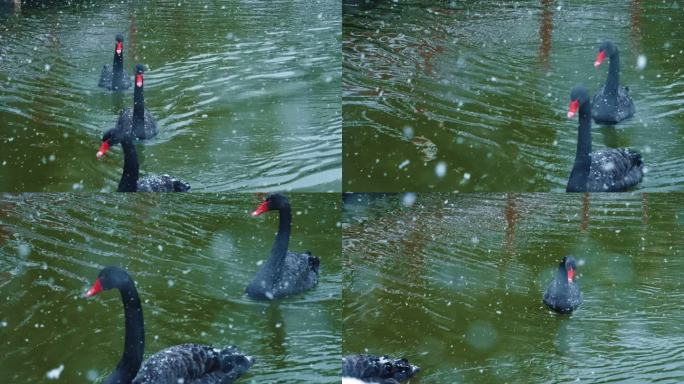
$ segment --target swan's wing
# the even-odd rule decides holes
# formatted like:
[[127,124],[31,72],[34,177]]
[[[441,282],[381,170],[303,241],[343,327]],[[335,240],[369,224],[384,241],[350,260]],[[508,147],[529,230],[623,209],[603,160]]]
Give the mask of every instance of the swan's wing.
[[105,87],[109,86],[111,87],[113,73],[110,65],[104,65],[101,72],[100,78],[98,84],[99,87]]
[[619,121],[630,117],[634,115],[635,111],[635,107],[632,99],[630,95],[629,87],[619,87],[618,91],[617,100],[617,108]]
[[146,175],[138,180],[137,187],[138,192],[186,192],[190,189],[190,185],[176,178],[166,174],[161,175]]
[[124,109],[120,112],[116,125],[116,130],[122,130],[126,135],[130,135],[132,133],[133,125],[132,127],[133,110],[132,106]]
[[254,362],[253,358],[242,353],[234,347],[229,347],[221,349],[203,345],[191,344],[184,344],[165,349],[155,354],[145,361],[134,380],[133,384],[183,383],[190,384],[231,383],[247,371]]
[[641,180],[643,176],[643,163],[641,158],[641,154],[633,150],[624,148],[612,149],[613,148],[592,152],[591,155],[591,162],[589,178],[587,184],[587,190],[597,192],[617,192],[624,191],[638,184]]
[[283,268],[281,276],[275,282],[275,286],[276,296],[285,296],[298,293],[311,288],[317,283],[318,277],[318,270],[319,262],[317,257],[313,256],[308,252],[300,254],[288,251]]
[[342,376],[356,378],[368,381],[376,381],[386,383],[393,382],[401,382],[411,377],[421,370],[419,367],[412,365],[405,359],[393,359],[387,356],[359,355],[351,355],[343,358],[342,367]]

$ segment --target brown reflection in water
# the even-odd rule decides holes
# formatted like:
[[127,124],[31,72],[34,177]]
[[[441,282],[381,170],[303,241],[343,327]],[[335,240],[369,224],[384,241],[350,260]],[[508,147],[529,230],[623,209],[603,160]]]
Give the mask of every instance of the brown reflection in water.
[[588,229],[590,218],[589,209],[590,211],[590,194],[586,192],[583,196],[582,217],[581,221],[580,228],[581,231],[585,231]]
[[516,223],[519,217],[519,214],[517,210],[517,194],[512,193],[508,193],[506,197],[506,204],[504,208],[504,217],[506,221],[504,244],[505,253],[512,256],[515,252],[515,229]]
[[540,66],[546,70],[549,66],[549,57],[552,44],[553,20],[553,15],[552,6],[553,0],[542,0],[542,11],[539,30],[539,52],[538,57]]
[[630,34],[632,46],[633,51],[640,51],[642,35],[641,22],[641,15],[642,11],[641,6],[641,0],[632,0],[630,4],[630,9],[631,25]]

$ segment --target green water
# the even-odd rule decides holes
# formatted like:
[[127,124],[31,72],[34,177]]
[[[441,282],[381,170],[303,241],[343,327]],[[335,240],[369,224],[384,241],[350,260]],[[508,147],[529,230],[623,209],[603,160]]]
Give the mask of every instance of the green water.
[[[637,112],[634,118],[615,127],[595,127],[593,134],[594,150],[609,147],[630,147],[642,152],[648,173],[637,189],[647,191],[681,190],[684,183],[684,108],[684,72],[680,69],[684,52],[684,2],[636,1],[617,2],[604,0],[587,2],[529,1],[457,1],[369,2],[371,7],[357,8],[352,0],[344,9],[343,30],[343,190],[357,192],[424,191],[563,191],[575,157],[578,122],[566,119],[570,91],[575,84],[584,83],[592,94],[605,82],[608,66],[592,67],[601,40],[612,39],[620,49],[622,66],[621,83],[630,86]],[[646,57],[645,69],[636,68],[639,55]]]
[[[346,196],[343,217],[343,354],[364,352],[402,356],[424,369],[411,383],[478,383],[643,382],[677,383],[684,381],[684,288],[681,277],[684,270],[684,196],[676,194],[602,194],[589,196],[554,194],[521,195],[511,194],[418,194],[414,203],[404,195],[366,195]],[[578,280],[585,302],[570,317],[550,313],[541,302],[543,289],[552,278],[560,259],[570,253],[578,259]]]
[[131,72],[136,62],[145,64],[145,105],[156,117],[161,133],[154,139],[138,146],[142,173],[167,173],[189,182],[193,191],[253,191],[276,190],[339,191],[341,187],[341,119],[340,106],[341,52],[341,8],[338,0],[306,1],[264,1],[157,0],[143,2],[101,1],[56,2],[46,7],[24,7],[18,12],[0,17],[0,191],[115,191],[123,162],[120,148],[100,162],[95,157],[103,132],[114,126],[120,110],[132,104],[132,90],[116,95],[97,87],[101,67],[112,62],[116,32],[124,33],[124,68]]
[[244,289],[268,254],[278,226],[277,213],[267,213],[255,219],[249,215],[260,202],[253,194],[134,195],[72,194],[30,194],[21,196],[6,195],[0,198],[0,314],[0,370],[5,383],[45,383],[47,371],[64,366],[59,382],[72,383],[100,382],[116,366],[123,346],[123,312],[119,295],[114,292],[104,292],[91,300],[82,296],[105,265],[118,265],[127,269],[136,281],[143,305],[146,331],[146,357],[168,346],[189,342],[236,346],[258,360],[241,382],[291,382],[339,383],[341,328],[341,269],[339,196],[331,194],[289,194],[293,212],[293,224],[290,249],[297,251],[309,250],[321,259],[320,283],[311,291],[274,303],[255,302],[244,296]]

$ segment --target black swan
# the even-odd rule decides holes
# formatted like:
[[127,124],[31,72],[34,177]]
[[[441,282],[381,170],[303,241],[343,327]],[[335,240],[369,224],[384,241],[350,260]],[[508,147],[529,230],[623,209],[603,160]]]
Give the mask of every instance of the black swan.
[[387,356],[359,355],[352,355],[343,358],[342,369],[342,377],[359,379],[365,382],[370,382],[384,384],[396,384],[408,379],[420,371],[420,367],[412,365],[405,359],[394,359]]
[[586,89],[579,84],[571,92],[571,100],[568,113],[568,118],[572,118],[579,111],[579,123],[577,148],[575,162],[566,188],[566,192],[617,192],[624,191],[638,184],[642,179],[644,165],[641,158],[641,154],[631,149],[621,148],[611,148],[592,152],[591,131],[591,103]]
[[131,85],[130,75],[123,68],[123,36],[120,32],[116,37],[116,41],[113,64],[111,67],[108,65],[104,65],[102,69],[98,86],[106,88],[110,90],[117,91],[128,89]]
[[142,178],[139,177],[139,164],[135,147],[132,137],[115,128],[106,132],[103,136],[101,145],[96,155],[98,159],[102,158],[109,149],[111,145],[121,144],[124,154],[124,163],[122,176],[116,192],[186,192],[190,189],[190,185],[182,181],[168,175],[148,175]]
[[635,112],[635,106],[629,94],[629,87],[619,87],[619,76],[620,72],[619,53],[617,48],[611,41],[605,41],[600,45],[598,54],[594,64],[598,68],[607,56],[610,61],[607,80],[603,87],[594,95],[593,104],[592,116],[595,122],[601,124],[616,124],[623,120],[633,116]]
[[254,299],[266,299],[270,300],[284,297],[302,292],[316,286],[318,278],[320,260],[309,252],[299,254],[288,251],[288,247],[291,225],[291,212],[289,203],[286,197],[280,194],[271,194],[251,215],[256,216],[270,210],[279,210],[279,229],[268,258],[263,264],[253,280],[246,289],[248,296]]
[[558,270],[554,279],[547,287],[544,294],[543,299],[544,304],[551,309],[559,313],[569,313],[575,310],[582,302],[582,295],[579,287],[575,282],[576,264],[575,259],[571,256],[565,256],[560,263]]
[[143,315],[140,299],[133,280],[125,270],[117,267],[110,266],[101,270],[95,282],[87,292],[85,297],[91,297],[105,290],[118,289],[121,295],[125,316],[125,338],[123,354],[116,368],[108,377],[104,384],[158,384],[162,383],[211,384],[227,384],[232,383],[252,366],[255,359],[242,353],[235,347],[231,346],[221,349],[205,345],[183,344],[167,348],[153,355],[143,362],[144,345],[145,341]]
[[152,114],[144,105],[143,85],[144,81],[143,76],[144,68],[141,64],[137,64],[136,69],[134,93],[134,106],[123,109],[120,114],[116,124],[115,129],[121,130],[127,134],[133,134],[135,138],[142,140],[155,137],[158,133],[158,127],[155,119]]

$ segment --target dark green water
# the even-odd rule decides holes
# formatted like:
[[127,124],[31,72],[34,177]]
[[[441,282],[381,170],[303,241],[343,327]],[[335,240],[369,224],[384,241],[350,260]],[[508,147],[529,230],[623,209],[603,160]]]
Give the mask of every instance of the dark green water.
[[321,258],[321,278],[315,289],[276,303],[253,302],[242,294],[258,268],[256,264],[267,256],[277,229],[277,214],[269,213],[254,219],[249,215],[260,202],[255,195],[207,194],[175,195],[32,194],[0,197],[0,355],[0,369],[4,383],[45,383],[47,371],[64,365],[59,382],[72,383],[100,382],[116,366],[123,344],[123,314],[120,298],[116,292],[105,292],[90,300],[82,297],[104,265],[120,265],[132,272],[143,303],[146,331],[146,357],[165,347],[186,342],[239,346],[242,351],[256,357],[257,361],[242,382],[315,383],[339,383],[341,331],[341,269],[339,196],[331,194],[293,194],[289,196],[293,211],[293,225],[290,249],[300,251],[309,250]]
[[[576,154],[577,120],[566,119],[570,91],[576,83],[584,83],[593,94],[606,81],[607,67],[593,68],[600,40],[612,39],[620,49],[622,66],[621,83],[630,86],[637,111],[635,117],[615,127],[594,127],[593,136],[594,149],[609,147],[632,147],[642,152],[649,172],[637,189],[648,191],[681,190],[684,183],[684,73],[681,68],[684,51],[684,2],[614,1],[565,2],[547,1],[457,1],[369,2],[377,6],[363,9],[349,5],[343,9],[343,114],[344,122],[343,189],[347,191],[563,191]],[[646,57],[646,68],[637,69],[638,55]]]
[[[405,195],[357,196],[345,200],[343,219],[344,278],[343,283],[343,353],[384,353],[406,357],[424,369],[412,383],[481,383],[641,382],[678,383],[684,381],[684,288],[681,277],[684,270],[684,196],[676,194],[602,194],[589,196],[556,194],[479,194],[473,195],[419,194],[412,206],[405,206]],[[579,281],[585,301],[570,317],[551,314],[541,303],[543,289],[553,276],[559,259],[571,253],[579,260]]]
[[154,139],[138,146],[142,173],[169,173],[190,183],[193,191],[252,191],[275,190],[340,191],[341,185],[341,119],[340,106],[341,52],[341,9],[339,0],[307,1],[214,1],[160,0],[140,2],[123,1],[73,1],[66,5],[61,2],[45,8],[26,7],[17,13],[0,17],[0,191],[115,191],[123,162],[120,148],[100,162],[94,158],[104,131],[114,126],[120,109],[132,105],[132,90],[116,96],[96,86],[103,63],[112,63],[115,33],[125,34],[124,66],[130,73],[136,62],[149,66],[145,76],[145,103],[157,119],[161,133]]

